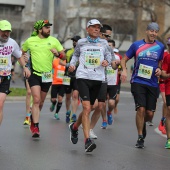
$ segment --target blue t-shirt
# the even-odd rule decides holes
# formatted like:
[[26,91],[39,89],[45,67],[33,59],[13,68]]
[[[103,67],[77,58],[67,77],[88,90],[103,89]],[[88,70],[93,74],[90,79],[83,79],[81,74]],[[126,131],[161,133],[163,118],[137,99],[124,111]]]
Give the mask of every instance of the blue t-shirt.
[[159,77],[155,76],[155,71],[158,67],[158,65],[159,61],[163,59],[164,47],[164,45],[160,42],[156,40],[154,43],[147,43],[143,40],[139,40],[141,41],[137,41],[132,44],[126,53],[126,55],[130,60],[133,56],[135,61],[134,66],[134,68],[131,79],[131,83],[137,82],[136,83],[144,84],[155,87],[158,87],[158,78]]

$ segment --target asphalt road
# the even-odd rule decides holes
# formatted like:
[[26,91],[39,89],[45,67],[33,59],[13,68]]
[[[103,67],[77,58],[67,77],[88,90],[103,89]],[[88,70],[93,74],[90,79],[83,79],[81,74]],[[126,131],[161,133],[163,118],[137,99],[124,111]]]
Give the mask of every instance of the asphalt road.
[[[101,122],[101,118],[99,121],[94,130],[98,137],[95,141],[98,147],[90,154],[85,153],[84,148],[83,130],[80,127],[79,132],[79,141],[75,146],[70,142],[68,124],[65,123],[65,104],[61,107],[60,116],[61,120],[58,121],[53,118],[53,113],[49,112],[50,102],[47,98],[40,117],[40,130],[41,136],[39,140],[33,140],[28,127],[24,127],[22,124],[25,117],[25,105],[24,101],[6,101],[4,109],[4,119],[0,129],[0,170],[79,170],[77,169],[86,170],[148,170],[170,170],[170,150],[163,149],[167,138],[157,133],[156,129],[159,123],[161,116],[161,105],[162,107],[161,99],[159,99],[156,113],[153,121],[155,126],[151,127],[147,127],[147,136],[145,140],[145,149],[138,149],[134,147],[137,139],[137,133],[135,123],[135,113],[133,100],[129,92],[121,92],[121,98],[118,109],[119,111],[115,118],[114,124],[110,126],[105,130],[100,128]],[[79,106],[78,113],[81,109],[81,106]]]

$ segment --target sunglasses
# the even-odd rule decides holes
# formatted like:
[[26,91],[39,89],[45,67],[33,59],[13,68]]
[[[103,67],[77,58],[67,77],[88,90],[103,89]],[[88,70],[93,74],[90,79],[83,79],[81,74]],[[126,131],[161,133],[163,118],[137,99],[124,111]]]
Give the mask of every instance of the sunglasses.
[[110,35],[103,33],[101,34],[107,38],[111,38],[111,35]]

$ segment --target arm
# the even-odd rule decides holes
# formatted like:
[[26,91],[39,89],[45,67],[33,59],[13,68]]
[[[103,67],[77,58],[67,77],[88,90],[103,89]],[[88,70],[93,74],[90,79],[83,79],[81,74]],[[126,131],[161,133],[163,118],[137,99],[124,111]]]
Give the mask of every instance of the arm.
[[162,70],[161,69],[162,65],[162,61],[159,61],[158,66],[158,67],[155,71],[155,76],[158,76],[158,78],[161,74]]
[[55,49],[51,49],[51,51],[54,55],[56,57],[62,59],[60,60],[65,60],[66,58],[66,56],[64,50],[63,50],[59,52]]
[[127,79],[127,73],[126,64],[129,59],[126,55],[121,59],[120,63],[122,68],[121,78],[122,82],[125,82]]
[[170,78],[170,73],[168,73],[164,70],[162,70],[161,74],[161,78],[165,79]]
[[24,58],[26,54],[26,52],[22,52],[22,56],[19,58],[17,58],[17,59],[19,63],[23,68],[23,73],[24,77],[28,78],[31,74],[30,71],[26,66],[26,64]]

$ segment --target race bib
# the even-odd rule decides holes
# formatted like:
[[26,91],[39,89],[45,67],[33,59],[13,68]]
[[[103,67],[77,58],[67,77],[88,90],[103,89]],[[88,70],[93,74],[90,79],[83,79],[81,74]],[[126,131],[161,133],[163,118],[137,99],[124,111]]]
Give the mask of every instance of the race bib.
[[116,72],[112,67],[111,67],[107,67],[106,74],[107,72],[107,76],[112,76],[117,73]]
[[138,76],[141,77],[148,79],[150,79],[152,75],[153,69],[153,67],[142,64],[140,64],[138,72]]
[[62,78],[63,80],[64,76],[64,73],[66,72],[59,70],[57,72],[57,78]]
[[8,63],[8,58],[6,57],[0,57],[0,68],[3,69],[7,67]]
[[66,76],[64,76],[63,79],[63,85],[70,85],[70,79],[71,81],[70,77]]
[[43,83],[48,82],[52,82],[52,72],[44,72],[42,75],[42,82],[45,82]]
[[96,68],[100,66],[100,59],[101,55],[100,51],[88,51],[90,52],[86,51],[85,54],[85,66],[88,68]]

